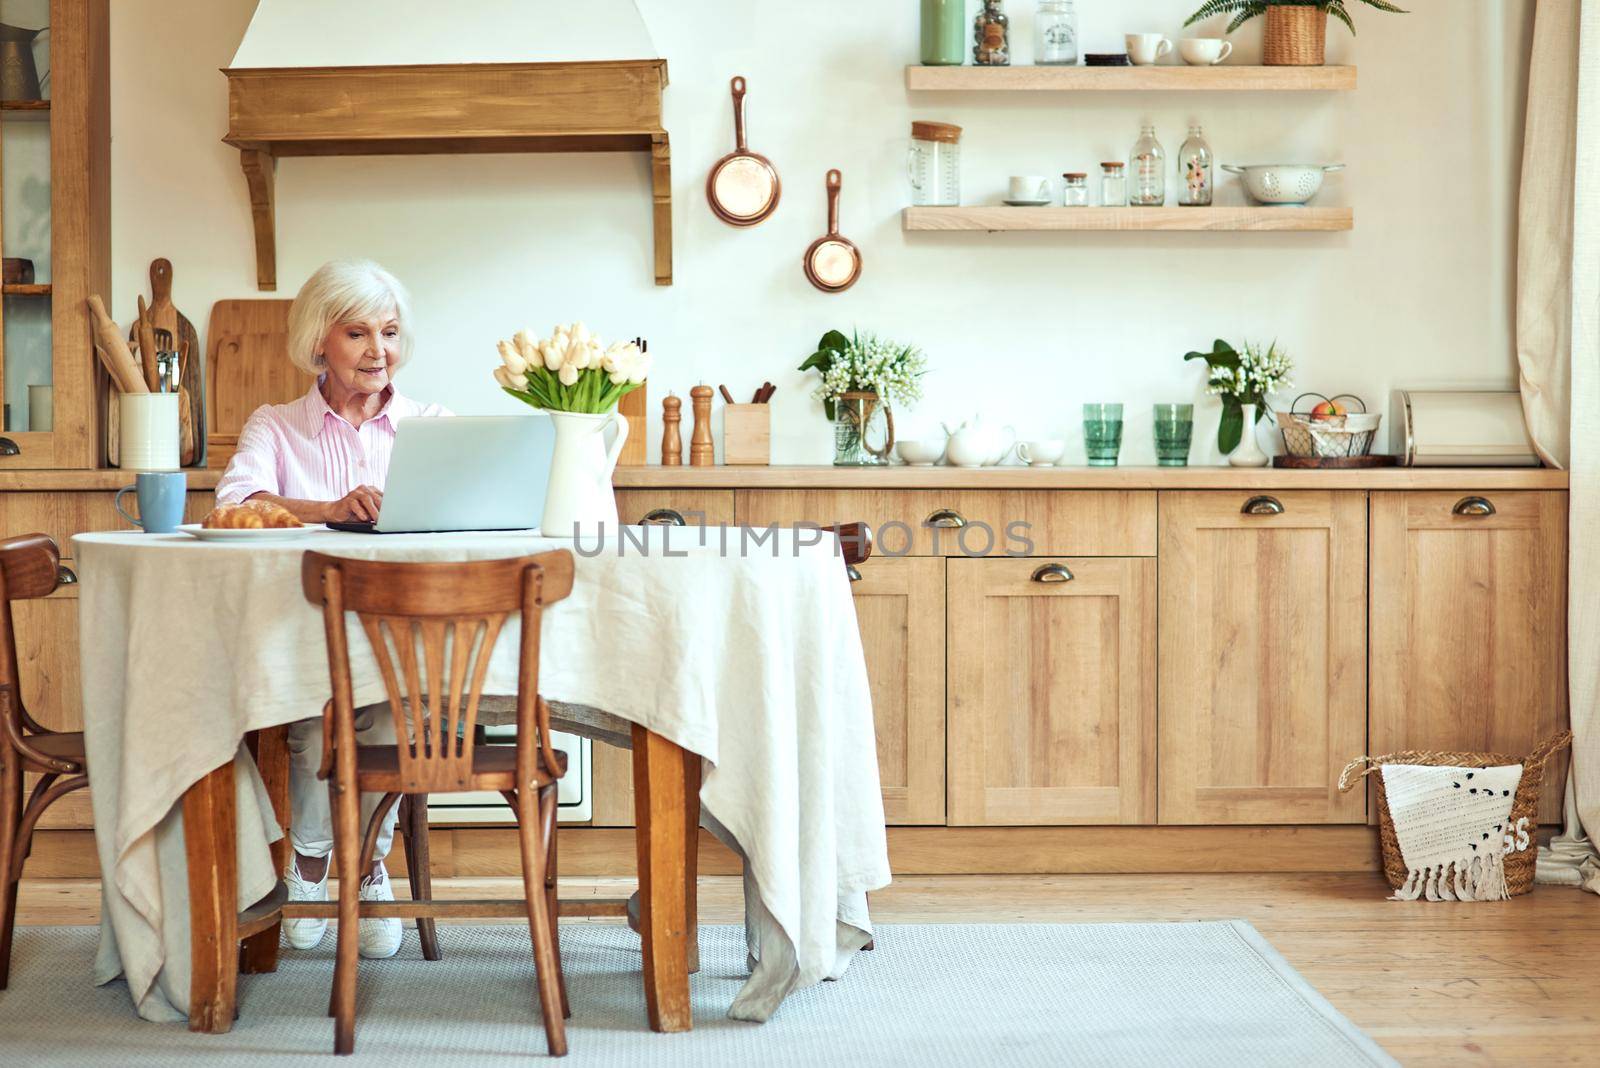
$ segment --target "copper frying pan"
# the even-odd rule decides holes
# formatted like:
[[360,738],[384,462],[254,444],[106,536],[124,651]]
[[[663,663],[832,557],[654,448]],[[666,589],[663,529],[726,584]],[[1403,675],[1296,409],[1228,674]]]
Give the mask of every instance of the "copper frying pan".
[[806,277],[816,288],[829,293],[843,292],[856,282],[862,270],[862,256],[857,246],[839,233],[838,218],[838,204],[842,183],[842,176],[840,170],[832,169],[827,173],[828,233],[811,244],[805,254],[803,262]]
[[713,212],[727,224],[744,227],[756,225],[770,216],[778,205],[781,193],[781,183],[775,168],[764,156],[749,151],[746,139],[743,101],[746,91],[745,77],[735,76],[731,83],[737,149],[717,162],[707,178],[707,197]]

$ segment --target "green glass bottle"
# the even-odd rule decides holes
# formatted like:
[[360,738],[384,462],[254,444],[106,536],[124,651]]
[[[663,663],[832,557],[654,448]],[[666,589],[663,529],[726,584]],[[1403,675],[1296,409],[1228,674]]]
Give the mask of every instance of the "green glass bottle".
[[962,65],[965,57],[965,0],[921,0],[921,61],[923,65]]

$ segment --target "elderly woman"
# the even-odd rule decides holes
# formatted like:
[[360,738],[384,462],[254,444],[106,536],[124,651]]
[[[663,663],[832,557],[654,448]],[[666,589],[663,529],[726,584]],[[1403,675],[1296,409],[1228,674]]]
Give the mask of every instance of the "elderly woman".
[[[444,408],[408,400],[396,391],[392,379],[413,352],[407,292],[389,271],[370,261],[334,261],[320,267],[300,289],[289,314],[289,360],[317,380],[304,397],[289,404],[262,406],[249,417],[240,435],[238,449],[215,492],[219,505],[260,498],[278,503],[306,522],[377,519],[395,435],[395,421],[403,417],[449,415]],[[327,901],[327,876],[333,841],[327,785],[316,778],[322,749],[320,718],[301,721],[290,726],[293,860],[286,875],[290,900]],[[362,900],[394,900],[384,861],[392,842],[397,810],[392,808],[380,831],[373,870],[362,880]],[[402,924],[398,919],[361,920],[359,944],[363,957],[389,957],[399,950]],[[359,743],[394,744],[393,725],[386,706],[360,710],[356,724]],[[300,950],[316,947],[326,932],[326,920],[290,919],[283,924],[290,945]],[[377,805],[378,794],[363,795],[363,827]]]

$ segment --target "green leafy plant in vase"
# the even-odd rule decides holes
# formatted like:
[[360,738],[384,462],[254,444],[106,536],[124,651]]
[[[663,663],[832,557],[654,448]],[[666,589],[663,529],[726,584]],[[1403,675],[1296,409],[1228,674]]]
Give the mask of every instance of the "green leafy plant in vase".
[[[835,466],[875,466],[885,464],[894,444],[892,404],[909,405],[922,397],[920,379],[926,370],[926,357],[917,347],[857,332],[848,337],[838,330],[826,332],[813,353],[798,367],[799,371],[817,370],[823,378],[813,396],[822,402],[826,416],[835,425]],[[867,442],[868,434],[880,423],[884,424],[882,446],[874,447]]]
[[[1325,55],[1326,24],[1330,16],[1339,20],[1355,35],[1356,28],[1345,0],[1208,0],[1185,21],[1186,26],[1220,15],[1232,15],[1226,31],[1231,34],[1252,19],[1261,16],[1266,18],[1262,61],[1267,65],[1322,65]],[[1358,0],[1379,11],[1401,14],[1408,13],[1387,0]]]
[[1217,440],[1219,451],[1228,455],[1233,466],[1264,466],[1268,459],[1255,442],[1254,425],[1270,417],[1269,398],[1275,393],[1291,388],[1292,359],[1274,342],[1267,346],[1246,342],[1241,351],[1219,338],[1210,352],[1192,351],[1185,355],[1184,360],[1204,359],[1208,367],[1207,392],[1220,398],[1224,407]]

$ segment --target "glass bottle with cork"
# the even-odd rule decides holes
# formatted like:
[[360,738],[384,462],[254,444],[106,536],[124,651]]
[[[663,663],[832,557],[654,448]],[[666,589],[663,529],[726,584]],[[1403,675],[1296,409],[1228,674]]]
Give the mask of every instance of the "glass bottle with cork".
[[1213,202],[1213,156],[1199,123],[1192,123],[1189,128],[1189,136],[1180,149],[1178,164],[1179,177],[1182,183],[1179,194],[1179,205],[1200,207],[1211,206]]
[[1131,206],[1148,207],[1159,207],[1164,205],[1166,192],[1165,179],[1165,153],[1155,135],[1155,126],[1147,122],[1142,128],[1141,136],[1134,146],[1130,155],[1129,167],[1131,186],[1128,202]]

